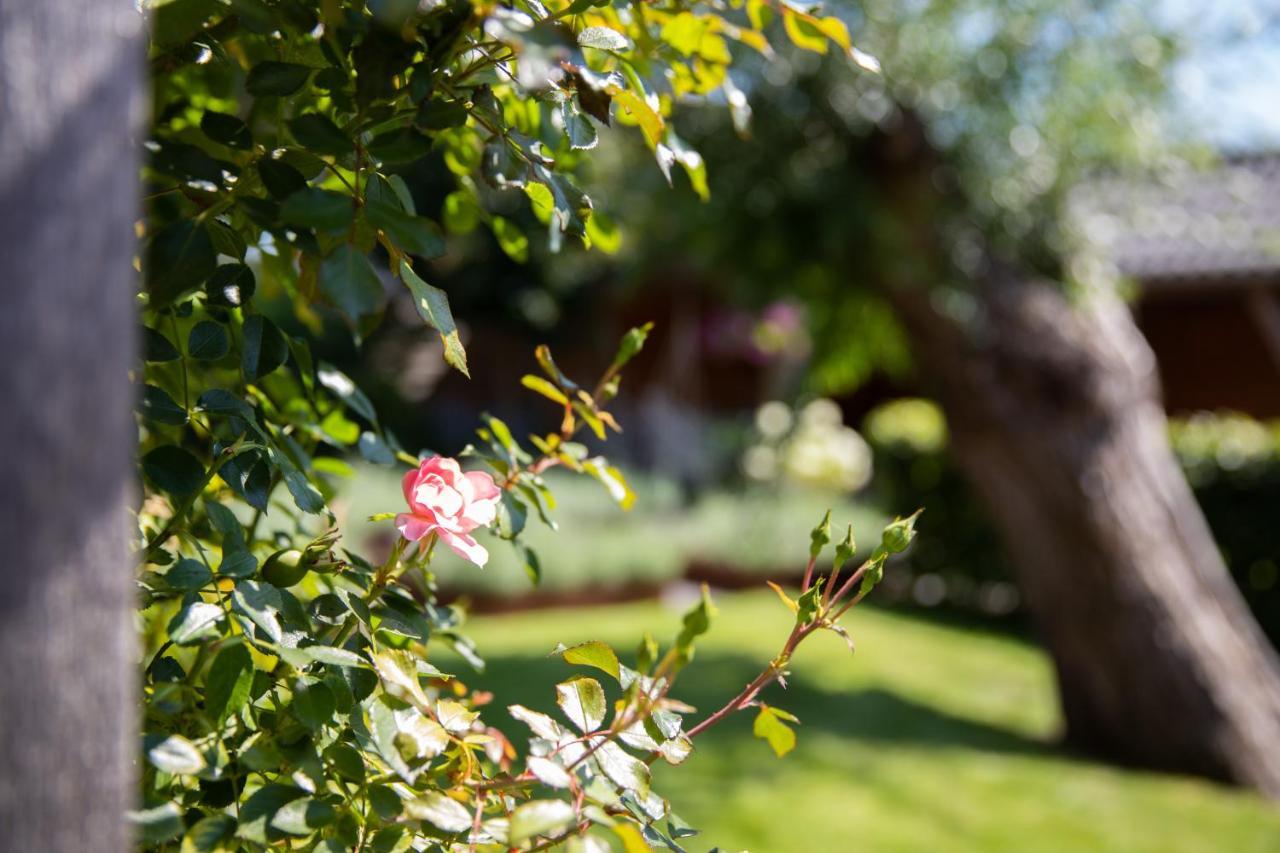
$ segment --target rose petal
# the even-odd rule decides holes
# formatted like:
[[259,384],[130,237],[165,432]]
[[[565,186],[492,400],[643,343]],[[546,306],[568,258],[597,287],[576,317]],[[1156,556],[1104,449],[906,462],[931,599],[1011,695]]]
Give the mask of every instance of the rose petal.
[[455,488],[439,482],[438,478],[433,476],[426,482],[420,483],[415,492],[416,510],[420,512],[424,509],[429,511],[435,516],[442,516],[450,518],[456,518],[464,509],[464,499]]
[[440,528],[438,532],[441,540],[460,556],[483,568],[488,561],[488,551],[469,535],[456,533]]
[[402,479],[402,487],[406,503],[412,506],[414,502],[413,498],[413,494],[421,474],[420,469],[413,469],[405,473]]
[[497,500],[483,500],[473,502],[467,506],[463,513],[461,520],[468,529],[473,529],[477,527],[487,527],[493,523],[496,518]]
[[407,541],[419,541],[436,529],[437,525],[431,520],[407,513],[397,514],[394,524]]
[[486,472],[474,471],[465,475],[473,490],[475,500],[490,500],[498,497],[501,491],[490,474]]

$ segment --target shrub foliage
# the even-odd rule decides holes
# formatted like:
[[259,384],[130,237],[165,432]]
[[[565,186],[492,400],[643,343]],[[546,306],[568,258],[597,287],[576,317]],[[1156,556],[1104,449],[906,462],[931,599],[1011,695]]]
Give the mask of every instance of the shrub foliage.
[[[582,672],[548,688],[559,717],[515,705],[502,710],[529,726],[528,743],[513,744],[480,716],[492,700],[436,666],[442,647],[476,670],[484,661],[461,631],[463,613],[436,601],[430,562],[438,540],[456,547],[455,535],[421,528],[376,560],[348,549],[329,505],[350,454],[387,466],[419,466],[382,425],[370,400],[339,369],[315,358],[309,341],[329,323],[341,323],[358,343],[376,328],[390,288],[406,288],[452,367],[467,374],[468,358],[445,293],[430,284],[428,261],[446,252],[446,236],[483,226],[517,260],[528,252],[529,238],[514,221],[491,212],[494,198],[522,194],[554,250],[568,238],[607,248],[617,240],[571,175],[610,123],[634,127],[667,177],[676,166],[705,194],[702,159],[674,133],[670,110],[678,99],[718,92],[742,104],[726,73],[736,44],[768,55],[764,29],[772,21],[801,48],[854,54],[844,23],[779,2],[644,4],[586,0],[474,4],[452,0],[172,0],[151,3],[154,98],[142,222],[144,363],[139,372],[141,622],[149,647],[144,674],[142,807],[133,815],[145,846],[190,851],[279,848],[316,850],[543,849],[559,845],[575,850],[679,848],[692,831],[649,782],[653,762],[682,763],[700,731],[742,708],[756,708],[755,732],[781,756],[794,744],[793,716],[758,700],[763,688],[784,677],[793,648],[819,628],[844,632],[835,620],[874,586],[889,555],[907,546],[915,517],[891,524],[871,559],[842,578],[839,564],[853,555],[849,534],[829,578],[813,578],[811,568],[830,538],[828,520],[813,533],[809,578],[797,600],[778,590],[797,620],[778,657],[735,698],[694,725],[671,692],[715,610],[706,591],[665,648],[646,635],[629,663],[598,641],[555,651]],[[559,431],[519,441],[499,419],[485,418],[465,456],[497,486],[498,504],[468,516],[514,544],[535,581],[542,570],[520,535],[529,523],[553,524],[554,500],[541,474],[556,465],[594,477],[625,510],[635,498],[619,471],[577,439],[619,429],[609,412],[627,362],[642,348],[648,328],[632,329],[596,383],[580,384],[564,374],[544,347],[524,385],[563,412]],[[437,222],[423,215],[398,168],[430,153],[440,154],[457,181]]]

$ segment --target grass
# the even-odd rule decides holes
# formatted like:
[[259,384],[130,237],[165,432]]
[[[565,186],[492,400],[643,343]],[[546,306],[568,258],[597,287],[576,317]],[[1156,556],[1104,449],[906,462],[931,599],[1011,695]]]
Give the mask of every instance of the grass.
[[[772,687],[764,699],[801,718],[798,748],[781,761],[751,735],[750,713],[740,714],[700,737],[694,756],[681,768],[659,768],[654,785],[702,835],[689,839],[688,850],[817,851],[1259,851],[1280,849],[1280,811],[1248,793],[1190,779],[1123,770],[1069,756],[1051,745],[1059,725],[1049,662],[1034,645],[1008,637],[859,607],[846,621],[859,644],[854,657],[835,636],[819,635],[800,649],[788,690]],[[571,611],[551,611],[475,619],[468,627],[490,664],[473,686],[494,690],[502,701],[554,711],[550,684],[567,676],[572,668],[545,654],[555,643],[599,639],[630,650],[644,629],[677,630],[678,611],[649,603]],[[707,713],[730,696],[768,661],[786,634],[790,616],[770,592],[720,596],[720,615],[675,694]],[[528,734],[494,710],[487,717],[521,740]]]

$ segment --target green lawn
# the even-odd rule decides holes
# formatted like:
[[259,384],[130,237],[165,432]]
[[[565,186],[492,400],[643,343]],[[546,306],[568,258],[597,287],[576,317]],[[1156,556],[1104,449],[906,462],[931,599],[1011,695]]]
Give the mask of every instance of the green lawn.
[[[846,618],[859,646],[854,657],[835,636],[817,636],[798,653],[789,689],[771,688],[765,699],[801,717],[799,747],[781,761],[751,735],[746,713],[703,735],[694,756],[681,768],[661,768],[654,784],[703,835],[689,839],[692,852],[718,845],[726,851],[929,851],[982,850],[1249,851],[1280,850],[1280,812],[1254,796],[1199,781],[1121,770],[1064,755],[1051,745],[1058,723],[1049,664],[1035,646],[1006,637],[868,609]],[[501,699],[553,711],[551,684],[571,669],[545,654],[555,643],[602,639],[629,650],[645,628],[676,630],[678,614],[655,603],[474,619],[469,627],[490,665],[474,685],[495,690]],[[791,618],[770,592],[719,597],[720,616],[675,693],[706,712],[731,695],[775,653]],[[513,735],[527,736],[517,725],[504,725]]]

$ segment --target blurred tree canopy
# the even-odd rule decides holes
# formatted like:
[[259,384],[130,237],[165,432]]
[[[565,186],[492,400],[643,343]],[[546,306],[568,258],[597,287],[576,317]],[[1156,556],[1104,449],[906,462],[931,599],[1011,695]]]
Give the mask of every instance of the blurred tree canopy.
[[[682,132],[706,157],[710,197],[703,202],[692,191],[660,196],[657,176],[626,157],[611,162],[631,176],[604,203],[627,211],[628,252],[651,274],[675,258],[731,298],[759,306],[784,294],[818,307],[810,318],[817,351],[810,384],[825,394],[849,391],[878,369],[900,374],[909,362],[908,348],[874,283],[891,281],[944,286],[954,311],[966,311],[966,295],[993,256],[1074,285],[1108,285],[1106,265],[1091,262],[1065,214],[1071,189],[1099,171],[1179,169],[1185,154],[1163,108],[1168,99],[1167,70],[1180,49],[1172,33],[1153,32],[1140,2],[1004,2],[1000,0],[912,3],[869,2],[835,7],[883,66],[883,74],[865,74],[833,57],[791,50],[771,59],[754,57],[733,69],[743,100],[731,101],[732,111],[698,108],[682,117]],[[902,209],[901,186],[885,183],[895,154],[913,134],[923,137],[933,154],[928,208]],[[946,249],[938,259],[915,247],[905,216],[926,219]]]

